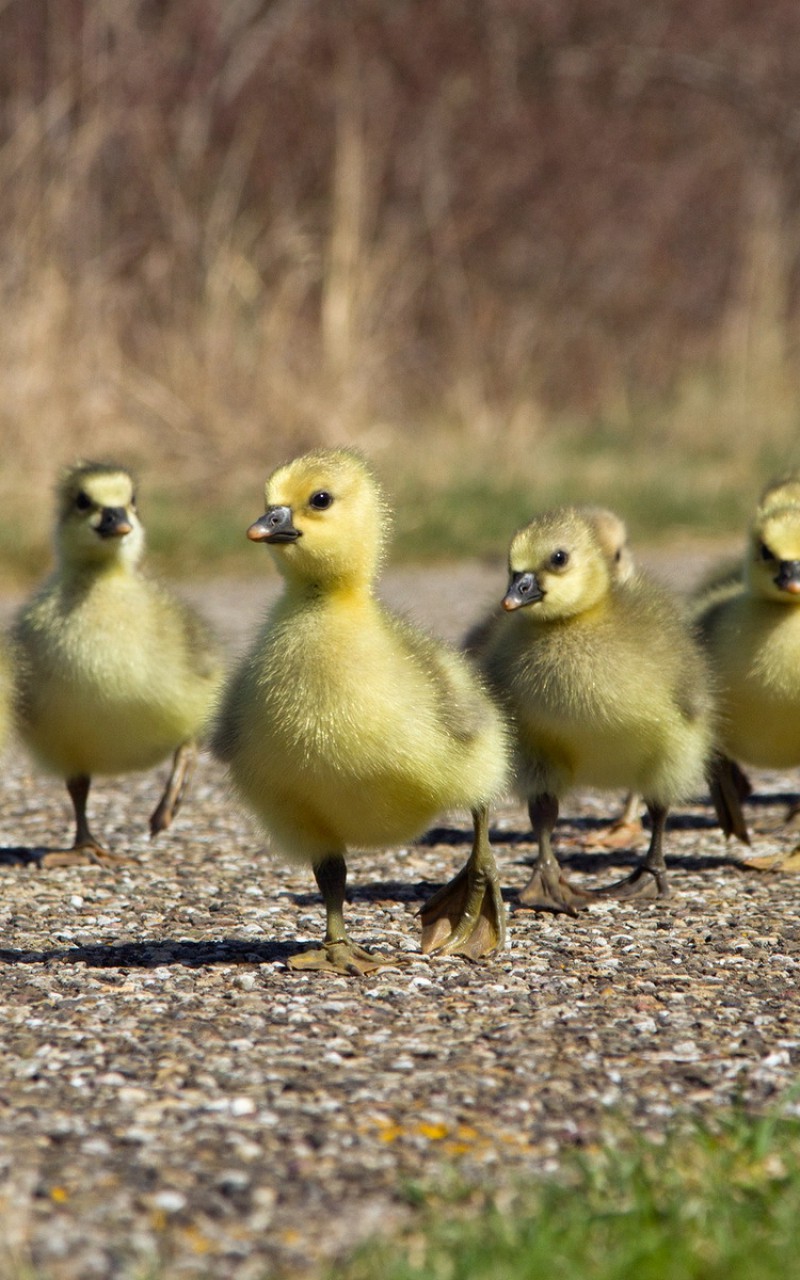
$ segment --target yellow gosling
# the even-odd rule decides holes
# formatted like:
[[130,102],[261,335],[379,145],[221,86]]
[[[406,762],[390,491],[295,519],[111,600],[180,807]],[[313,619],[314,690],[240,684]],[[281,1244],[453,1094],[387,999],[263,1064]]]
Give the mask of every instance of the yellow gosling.
[[724,757],[717,772],[718,785],[728,789],[732,786],[743,799],[738,763],[782,770],[800,765],[800,502],[781,505],[762,499],[751,529],[743,579],[710,592],[698,602],[696,620],[715,676],[720,713],[719,740]]
[[669,892],[662,843],[668,808],[701,788],[712,741],[712,705],[703,658],[676,599],[638,574],[619,582],[591,519],[579,509],[567,507],[544,514],[515,535],[509,553],[510,585],[480,661],[488,679],[508,707],[516,733],[516,787],[528,804],[539,853],[531,878],[519,896],[522,904],[574,914],[590,897],[563,878],[550,844],[562,796],[576,786],[630,789],[642,794],[652,821],[652,838],[645,859],[628,880],[608,890],[622,897],[651,897]]
[[[718,589],[740,583],[746,573],[749,554],[749,536],[748,543],[743,553],[725,558],[712,566],[692,591],[692,599],[701,605]],[[755,519],[765,516],[770,510],[790,506],[800,506],[800,471],[790,471],[770,481],[762,491],[757,504]]]
[[421,834],[442,809],[465,808],[473,811],[475,832],[472,853],[462,872],[423,908],[423,950],[477,957],[504,945],[504,909],[487,832],[487,807],[503,789],[507,770],[507,733],[502,717],[464,657],[390,613],[375,597],[374,587],[390,517],[379,484],[361,456],[348,450],[316,450],[277,469],[265,484],[266,513],[247,530],[251,540],[264,542],[284,579],[284,589],[227,688],[212,746],[227,765],[236,790],[284,856],[311,864],[326,907],[327,928],[323,948],[293,957],[294,967],[364,973],[380,963],[348,937],[343,915],[347,852],[355,847],[387,847]]
[[145,535],[137,513],[133,479],[119,466],[81,462],[64,472],[57,489],[56,548],[58,566],[18,615],[12,631],[16,662],[16,714],[22,738],[43,768],[63,776],[74,807],[76,828],[73,847],[45,854],[43,862],[52,866],[112,860],[112,855],[93,837],[86,814],[91,776],[149,769],[173,754],[172,770],[163,795],[149,821],[152,837],[168,827],[178,808],[194,762],[197,739],[209,721],[223,674],[218,648],[207,627],[193,611],[140,571]]
[[[629,543],[627,526],[620,516],[606,508],[595,506],[583,506],[576,508],[593,527],[600,547],[607,558],[612,577],[619,582],[629,581],[635,571],[635,563]],[[640,835],[642,829],[640,815],[642,804],[641,797],[633,791],[626,795],[622,813],[611,824],[607,832],[599,841],[606,848],[617,848],[629,843],[631,838]],[[492,633],[497,618],[503,614],[503,607],[499,604],[469,630],[463,641],[464,650],[474,659],[478,659]]]

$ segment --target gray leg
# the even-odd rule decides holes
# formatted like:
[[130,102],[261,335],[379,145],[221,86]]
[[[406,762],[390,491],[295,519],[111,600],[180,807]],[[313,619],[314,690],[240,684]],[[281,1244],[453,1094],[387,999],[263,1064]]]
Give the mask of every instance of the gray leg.
[[326,914],[326,932],[323,947],[303,952],[290,958],[289,965],[293,970],[324,971],[355,975],[367,973],[392,962],[374,956],[350,940],[344,923],[344,906],[347,872],[345,859],[341,854],[334,854],[322,860],[313,867],[314,875],[323,898]]
[[590,894],[572,885],[563,873],[553,851],[551,837],[558,818],[559,807],[557,797],[549,793],[543,793],[533,798],[529,803],[529,813],[534,836],[538,844],[538,855],[529,880],[517,896],[520,905],[537,909],[563,913],[575,916],[587,905]]
[[668,811],[666,807],[647,800],[646,803],[652,826],[651,841],[645,857],[629,878],[597,892],[625,900],[630,899],[646,900],[670,895],[663,849],[663,836]]
[[127,861],[125,857],[113,854],[100,845],[91,832],[87,815],[87,805],[91,780],[88,775],[77,775],[66,780],[66,786],[72,802],[75,819],[75,837],[71,848],[52,850],[43,855],[39,865],[43,867],[73,866],[78,865],[110,865]]

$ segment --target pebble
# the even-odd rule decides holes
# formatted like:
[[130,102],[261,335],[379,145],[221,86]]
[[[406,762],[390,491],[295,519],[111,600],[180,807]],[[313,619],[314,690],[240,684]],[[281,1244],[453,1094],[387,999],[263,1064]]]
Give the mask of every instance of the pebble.
[[[653,904],[595,903],[577,919],[510,911],[510,948],[486,963],[426,959],[419,954],[417,910],[430,891],[464,864],[471,842],[465,815],[445,815],[439,833],[403,850],[351,857],[347,917],[353,937],[408,962],[359,979],[292,973],[285,963],[296,947],[320,939],[323,911],[310,872],[268,857],[212,761],[204,756],[175,827],[152,844],[145,828],[165,771],[98,781],[92,789],[92,825],[132,861],[118,868],[37,868],[32,851],[64,842],[65,797],[59,780],[37,775],[13,746],[5,756],[0,812],[7,847],[0,856],[3,885],[0,1009],[0,1234],[25,1272],[60,1280],[118,1277],[120,1241],[125,1241],[127,1275],[160,1274],[165,1280],[252,1279],[269,1274],[318,1275],[371,1231],[392,1232],[411,1212],[401,1189],[453,1177],[513,1188],[521,1177],[555,1172],[565,1151],[610,1141],[627,1128],[658,1136],[680,1115],[712,1119],[731,1106],[800,1114],[792,1089],[800,1062],[800,1007],[797,1003],[800,876],[736,867],[703,802],[688,806],[665,843],[673,896]],[[557,829],[556,844],[569,876],[590,886],[626,875],[635,854],[595,852],[597,824],[616,812],[620,798],[577,795]],[[527,878],[533,852],[524,809],[508,803],[494,816],[496,858],[509,901]],[[795,792],[796,777],[763,773],[752,776],[761,803],[751,807],[755,849],[789,853],[798,838],[779,826],[785,803],[765,798]],[[437,611],[452,586],[462,609],[478,598],[486,570],[448,571],[433,580]],[[261,611],[263,596],[237,591],[220,616],[235,615],[243,594]],[[408,612],[418,610],[417,573],[407,572]]]

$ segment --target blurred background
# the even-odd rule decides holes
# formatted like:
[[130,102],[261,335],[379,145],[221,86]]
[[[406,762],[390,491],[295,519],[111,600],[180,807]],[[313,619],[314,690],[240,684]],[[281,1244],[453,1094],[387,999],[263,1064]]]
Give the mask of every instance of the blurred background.
[[543,505],[570,499],[605,502],[629,518],[635,539],[738,531],[765,479],[798,462],[800,298],[800,5],[790,0],[256,0],[0,0],[0,417],[0,576],[26,576],[46,564],[56,467],[79,456],[122,460],[141,474],[143,512],[156,555],[194,574],[254,562],[242,530],[261,510],[264,475],[281,460],[315,444],[355,444],[371,456],[397,503],[397,553],[409,556],[502,555],[511,530]]

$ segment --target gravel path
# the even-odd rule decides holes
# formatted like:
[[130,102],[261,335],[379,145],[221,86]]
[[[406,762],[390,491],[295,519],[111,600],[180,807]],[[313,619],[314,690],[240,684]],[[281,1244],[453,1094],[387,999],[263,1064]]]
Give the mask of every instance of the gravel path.
[[[468,1178],[504,1179],[553,1167],[563,1147],[596,1141],[623,1117],[648,1133],[658,1134],[676,1111],[706,1114],[737,1099],[758,1108],[793,1083],[800,1046],[800,1011],[797,998],[800,879],[734,866],[704,802],[677,815],[667,844],[673,896],[645,907],[601,902],[575,920],[523,912],[511,914],[509,949],[486,965],[420,957],[416,913],[425,896],[463,863],[469,848],[468,824],[456,814],[414,847],[352,858],[348,920],[355,938],[408,961],[364,979],[292,974],[286,958],[321,932],[322,910],[309,873],[270,861],[246,819],[230,802],[216,766],[206,758],[175,828],[152,845],[143,833],[162,778],[150,775],[98,783],[91,800],[96,829],[132,860],[117,869],[40,869],[36,852],[64,841],[70,817],[62,785],[34,774],[14,747],[7,752],[2,797],[2,1043],[0,1066],[0,1276],[31,1264],[56,1280],[133,1277],[148,1260],[161,1263],[160,1276],[260,1280],[270,1273],[306,1276],[371,1232],[390,1230],[407,1212],[397,1184],[454,1168]],[[473,565],[389,574],[386,596],[446,634],[458,635],[503,581],[502,569]],[[620,876],[635,853],[596,853],[592,843],[611,811],[609,797],[576,796],[558,835],[570,874],[593,885]],[[260,614],[274,579],[208,585],[192,592],[237,648]],[[532,850],[522,808],[508,805],[495,816],[495,848],[509,900],[526,879]],[[796,779],[756,774],[758,853],[787,853],[796,840],[779,822]],[[680,582],[703,569],[700,558],[656,561]]]

